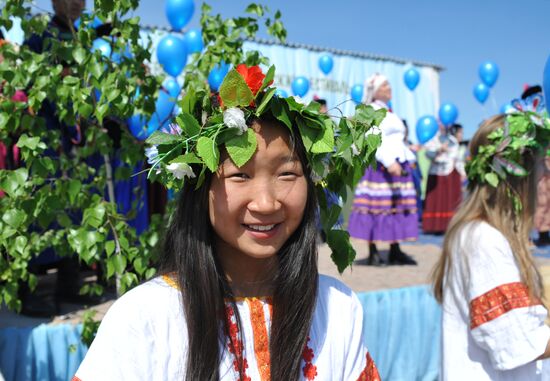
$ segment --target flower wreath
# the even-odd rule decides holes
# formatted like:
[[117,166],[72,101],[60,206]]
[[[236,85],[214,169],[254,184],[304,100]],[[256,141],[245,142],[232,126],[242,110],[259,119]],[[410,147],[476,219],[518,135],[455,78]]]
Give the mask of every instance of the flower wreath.
[[[528,176],[528,171],[520,165],[522,155],[527,149],[536,152],[549,148],[550,140],[550,120],[547,115],[541,115],[533,111],[523,111],[518,109],[506,115],[505,127],[496,130],[489,134],[488,138],[491,143],[480,147],[476,156],[466,163],[466,170],[469,181],[480,183],[485,183],[496,188],[501,181],[508,185],[507,176]],[[509,186],[509,191],[516,211],[520,212],[522,208],[520,199]],[[550,148],[545,154],[550,156]]]
[[335,226],[342,208],[337,205],[328,205],[325,190],[346,199],[349,191],[353,189],[362,176],[366,167],[375,163],[375,153],[381,142],[381,138],[372,127],[379,125],[385,116],[385,110],[374,110],[371,106],[357,105],[353,118],[340,117],[338,124],[329,116],[320,112],[320,104],[314,101],[306,105],[299,103],[292,97],[284,98],[276,95],[276,88],[271,87],[275,72],[274,65],[264,74],[258,66],[249,67],[241,63],[226,75],[217,94],[211,94],[205,89],[189,89],[179,103],[181,112],[167,131],[156,131],[145,142],[152,146],[145,151],[150,164],[149,177],[162,183],[168,187],[178,189],[186,182],[192,182],[199,188],[203,183],[206,171],[216,172],[220,161],[220,146],[224,147],[232,161],[241,168],[253,155],[257,147],[255,131],[248,128],[247,121],[264,116],[273,117],[291,130],[296,125],[305,148],[307,160],[316,185],[316,192],[321,206],[320,220],[327,237],[327,241],[333,252],[332,258],[342,272],[355,259],[355,252],[349,241],[349,234]]

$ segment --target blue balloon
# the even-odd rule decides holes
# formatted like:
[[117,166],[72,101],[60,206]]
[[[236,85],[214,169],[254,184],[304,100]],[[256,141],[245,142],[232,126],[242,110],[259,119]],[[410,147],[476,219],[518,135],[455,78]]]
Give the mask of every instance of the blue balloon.
[[489,89],[485,84],[481,83],[477,85],[476,85],[473,90],[474,97],[482,104],[484,104],[487,99],[489,95]]
[[184,36],[184,38],[187,48],[188,53],[193,53],[200,52],[203,50],[204,44],[203,46],[202,34],[200,29],[195,28],[189,30]]
[[334,64],[332,56],[327,54],[323,54],[323,55],[319,57],[318,64],[320,69],[325,75],[329,74],[332,70]]
[[111,54],[112,50],[111,46],[109,42],[102,38],[98,38],[93,41],[92,48],[92,52],[99,50],[104,57],[109,57]]
[[481,80],[486,86],[491,87],[495,84],[498,78],[499,74],[499,69],[496,63],[490,61],[486,61],[480,65],[479,70],[479,76]]
[[157,99],[155,103],[155,112],[152,117],[151,121],[155,122],[158,127],[156,128],[166,125],[169,121],[171,115],[175,106],[176,99],[171,95],[167,89],[161,88]]
[[194,0],[167,0],[165,9],[166,15],[173,29],[178,31],[182,29],[191,19],[193,15],[194,11]]
[[445,103],[440,106],[439,111],[439,118],[443,125],[448,126],[452,125],[457,119],[458,115],[458,110],[456,106],[454,104],[450,103]]
[[[175,99],[166,88],[161,88],[157,99],[155,103],[155,111],[149,120],[146,120],[144,115],[136,114],[127,120],[128,126],[132,135],[141,140],[145,140],[155,131],[162,127],[168,126],[172,119],[172,115],[175,107]],[[139,94],[139,88],[136,93],[136,98]]]
[[181,72],[185,66],[187,61],[187,50],[185,42],[183,39],[175,35],[167,35],[161,39],[157,47],[157,57],[158,61],[163,67],[166,73],[176,78]]
[[296,96],[303,97],[308,92],[309,88],[309,81],[306,77],[302,76],[300,76],[295,78],[291,85],[292,90],[294,95],[298,95]]
[[363,85],[359,84],[355,84],[351,89],[351,97],[353,101],[357,103],[361,103],[363,96]]
[[208,76],[208,82],[210,87],[212,91],[216,92],[219,88],[229,70],[230,65],[223,62],[212,69]]
[[144,116],[140,114],[136,114],[131,117],[127,120],[127,124],[133,136],[141,140],[145,140],[148,137],[147,132],[147,128],[145,127],[146,121]]
[[420,79],[420,75],[417,69],[413,68],[409,68],[404,74],[404,81],[408,89],[412,91],[416,88],[419,83]]
[[439,129],[437,121],[433,116],[423,116],[417,121],[416,128],[416,133],[419,144],[424,144],[434,137]]
[[181,88],[176,79],[172,78],[167,78],[163,83],[162,87],[166,90],[167,90],[170,97],[174,98],[174,100],[180,95],[181,89]]
[[275,93],[275,95],[281,98],[286,98],[288,97],[288,93],[285,90],[281,89],[277,89]]
[[550,114],[550,56],[549,56],[546,62],[546,63],[543,74],[543,89],[546,108],[549,114]]

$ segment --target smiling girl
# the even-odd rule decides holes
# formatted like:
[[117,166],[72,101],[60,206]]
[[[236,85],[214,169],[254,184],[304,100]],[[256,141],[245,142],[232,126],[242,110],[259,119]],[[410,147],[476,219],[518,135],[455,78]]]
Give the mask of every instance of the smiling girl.
[[[257,67],[250,68],[240,65],[228,75],[220,89],[222,109],[212,105],[210,120],[194,135],[185,135],[194,124],[188,117],[180,138],[157,135],[150,140],[159,143],[154,168],[162,172],[157,175],[169,181],[186,178],[166,237],[159,277],[142,284],[121,297],[109,310],[75,378],[82,381],[97,380],[379,380],[378,373],[364,343],[362,306],[353,292],[337,280],[318,274],[317,265],[316,222],[317,192],[312,168],[334,150],[333,122],[321,113],[315,104],[306,107],[290,99],[273,97],[274,89],[268,89],[273,72],[271,68],[266,79]],[[234,88],[246,84],[252,95],[236,100],[226,94],[237,94]],[[188,149],[175,159],[172,153],[183,140],[185,148],[196,142],[196,150]],[[332,173],[350,170],[337,158]],[[307,135],[306,118],[310,125],[319,126],[319,133]],[[328,238],[347,237],[343,231],[329,230]],[[251,79],[259,76],[262,86],[251,86]],[[364,153],[368,143],[361,142],[358,149]],[[350,246],[340,245],[338,249],[348,250]]]

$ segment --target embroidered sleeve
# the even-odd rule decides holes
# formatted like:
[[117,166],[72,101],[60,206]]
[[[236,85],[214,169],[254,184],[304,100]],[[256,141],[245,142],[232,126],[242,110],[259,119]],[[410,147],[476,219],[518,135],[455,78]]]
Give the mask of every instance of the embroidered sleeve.
[[379,381],[381,380],[377,369],[376,366],[369,353],[367,353],[366,364],[365,368],[361,373],[357,381]]
[[487,224],[482,228],[479,237],[472,237],[477,246],[467,255],[467,279],[466,285],[468,297],[470,328],[471,335],[477,345],[487,351],[494,368],[501,370],[512,369],[533,361],[544,352],[550,337],[550,328],[544,324],[548,312],[538,299],[531,298],[526,285],[521,282],[519,270],[510,247],[504,236]]

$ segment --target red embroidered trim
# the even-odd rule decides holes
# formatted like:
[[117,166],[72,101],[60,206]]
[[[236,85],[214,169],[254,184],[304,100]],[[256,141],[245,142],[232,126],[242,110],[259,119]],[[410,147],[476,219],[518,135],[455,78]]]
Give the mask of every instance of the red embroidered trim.
[[495,319],[507,312],[514,309],[542,304],[539,299],[531,299],[526,285],[520,282],[514,282],[512,283],[504,284],[497,287],[474,299],[470,303],[470,329],[474,329],[479,326]]
[[380,381],[381,379],[375,364],[369,353],[367,353],[366,358],[367,363],[364,370],[361,373],[357,381]]
[[263,306],[262,302],[256,298],[248,298],[246,301],[249,306],[253,331],[254,341],[254,349],[258,370],[260,374],[261,381],[267,381],[271,380],[269,343],[268,332],[266,324]]
[[305,363],[303,370],[304,377],[309,381],[313,381],[317,375],[317,367],[311,363],[314,357],[314,353],[312,349],[307,344],[310,340],[309,336],[308,336],[302,355],[302,357]]
[[76,376],[72,376],[74,377],[70,380],[73,381],[83,381],[81,379]]
[[[243,381],[252,381],[250,377],[246,375],[246,369],[248,368],[248,364],[246,359],[243,355],[243,345],[242,340],[238,340],[238,332],[239,332],[237,323],[233,320],[234,315],[234,311],[230,306],[226,306],[226,317],[227,323],[229,330],[230,339],[228,345],[229,352],[233,354],[235,358],[233,364],[235,371],[239,374],[240,371],[242,371],[243,377]],[[242,364],[243,369],[239,369],[241,364]]]

